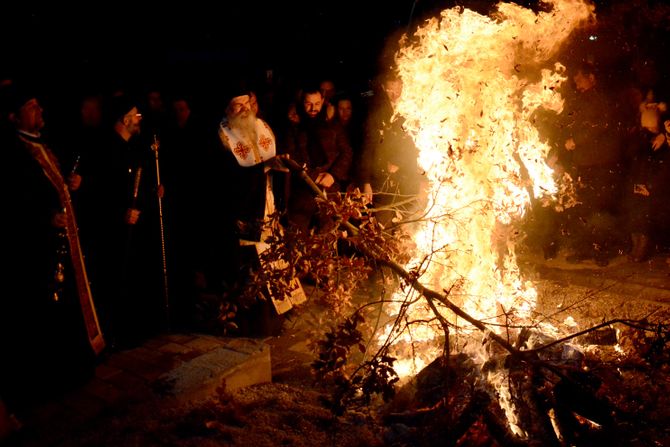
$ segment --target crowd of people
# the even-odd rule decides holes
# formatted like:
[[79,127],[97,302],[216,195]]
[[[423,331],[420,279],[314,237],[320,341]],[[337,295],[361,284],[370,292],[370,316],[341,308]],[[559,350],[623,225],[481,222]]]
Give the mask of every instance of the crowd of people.
[[[390,143],[403,128],[391,125],[392,103],[399,93],[397,79],[384,83],[376,98],[385,117],[371,134],[366,133],[363,96],[336,89],[332,79],[306,84],[291,94],[280,115],[268,89],[240,80],[231,81],[215,106],[198,108],[192,96],[150,88],[138,92],[123,88],[82,92],[75,115],[56,108],[34,83],[6,78],[0,87],[1,143],[7,152],[10,175],[3,176],[10,199],[8,258],[13,260],[4,273],[16,296],[2,301],[2,350],[7,361],[0,374],[0,397],[14,407],[90,376],[100,352],[131,347],[160,331],[198,327],[197,295],[205,292],[222,295],[231,290],[251,261],[248,249],[261,241],[267,217],[277,210],[283,212],[282,224],[302,232],[319,231],[321,221],[312,192],[298,176],[290,173],[279,159],[288,157],[302,166],[313,181],[330,195],[364,184],[369,196],[385,182],[374,170],[381,165],[390,177],[402,179],[410,169],[398,162]],[[56,365],[63,370],[44,371],[43,364]],[[396,188],[405,181],[390,181]]]
[[[276,209],[284,213],[283,224],[299,232],[318,231],[323,224],[311,190],[299,176],[290,174],[280,159],[289,157],[303,167],[313,182],[330,195],[359,187],[383,226],[390,229],[414,210],[424,179],[417,165],[417,150],[394,110],[404,84],[394,73],[384,73],[369,94],[346,90],[327,77],[289,92],[278,92],[270,85],[231,80],[217,97],[218,103],[204,107],[190,96],[167,88],[96,90],[79,96],[77,115],[51,108],[45,115],[61,118],[52,128],[45,120],[42,98],[32,86],[17,79],[3,79],[0,94],[2,117],[1,140],[11,175],[3,176],[9,202],[8,258],[12,260],[4,275],[14,296],[2,301],[0,342],[6,358],[0,373],[0,397],[11,406],[91,374],[96,356],[106,349],[128,348],[161,331],[197,325],[197,295],[204,290],[221,295],[240,279],[240,272],[249,266],[249,248],[263,240],[264,224]],[[570,263],[591,258],[603,266],[620,250],[627,250],[633,262],[645,260],[655,245],[664,243],[669,220],[664,205],[670,193],[670,116],[654,86],[638,86],[615,94],[607,89],[592,64],[571,69],[571,82],[566,85],[566,109],[561,115],[539,114],[536,121],[552,145],[554,169],[569,173],[577,186],[579,205],[561,213],[537,205],[533,211],[533,233],[546,258],[554,257],[563,246],[570,248]],[[49,372],[39,366],[48,363]]]
[[670,116],[665,102],[661,100],[660,86],[636,81],[622,88],[620,82],[613,87],[607,78],[593,63],[586,62],[570,70],[570,80],[564,91],[565,103],[563,112],[558,115],[550,113],[538,113],[538,127],[552,147],[550,159],[558,175],[569,174],[576,191],[577,205],[558,212],[551,208],[536,206],[531,221],[534,242],[541,246],[545,259],[555,258],[563,248],[567,252],[566,260],[572,264],[592,259],[598,266],[606,266],[614,257],[626,252],[630,260],[636,262],[645,261],[654,251],[668,247],[668,218],[666,202],[670,196],[670,153],[668,149],[670,133]]

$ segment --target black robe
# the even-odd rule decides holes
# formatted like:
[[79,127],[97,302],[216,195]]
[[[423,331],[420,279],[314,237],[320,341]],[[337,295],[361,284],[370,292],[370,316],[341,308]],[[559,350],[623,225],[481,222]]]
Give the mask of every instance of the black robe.
[[[51,224],[55,214],[62,211],[64,205],[58,191],[29,150],[29,144],[18,138],[4,150],[6,171],[2,178],[6,199],[5,225],[7,237],[4,246],[7,261],[2,270],[5,290],[0,301],[0,350],[3,359],[0,371],[0,394],[13,408],[47,397],[89,377],[93,371],[94,353],[89,343],[79,298],[67,233]],[[62,282],[55,281],[55,276],[59,262],[62,266]]]

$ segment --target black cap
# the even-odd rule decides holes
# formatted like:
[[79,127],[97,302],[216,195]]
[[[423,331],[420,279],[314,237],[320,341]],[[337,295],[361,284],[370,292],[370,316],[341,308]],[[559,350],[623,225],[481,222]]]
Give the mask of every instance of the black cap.
[[251,90],[247,81],[243,79],[235,79],[228,82],[223,92],[222,99],[223,106],[227,108],[232,100],[232,99],[240,96],[249,95]]
[[137,102],[132,98],[127,95],[120,95],[112,98],[110,102],[109,113],[109,117],[113,123],[114,122],[119,121],[135,107],[137,107]]
[[26,84],[13,83],[3,88],[0,92],[0,101],[3,112],[10,113],[18,112],[27,102],[38,97],[38,95],[35,90]]

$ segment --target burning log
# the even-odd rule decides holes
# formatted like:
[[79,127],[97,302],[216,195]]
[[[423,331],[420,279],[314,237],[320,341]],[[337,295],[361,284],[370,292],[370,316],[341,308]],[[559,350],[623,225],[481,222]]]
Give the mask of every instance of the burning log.
[[[441,358],[431,363],[405,385],[386,409],[383,419],[386,425],[407,427],[401,433],[414,445],[485,445],[484,439],[490,439],[502,446],[529,445],[524,440],[510,431],[505,413],[495,399],[482,386],[479,368],[464,354],[451,355],[448,362]],[[519,417],[519,424],[526,434],[527,439],[544,446],[583,445],[618,445],[623,438],[619,425],[627,421],[614,406],[599,394],[600,381],[596,375],[570,365],[556,365],[540,360],[530,365],[511,356],[494,363],[509,370],[509,379]]]
[[[519,446],[528,444],[511,432],[504,412],[496,400],[491,398],[491,394],[482,388],[480,370],[465,354],[451,355],[448,362],[438,359],[425,368],[398,392],[397,396],[389,405],[383,420],[387,425],[396,424],[421,429],[405,431],[406,435],[411,437],[413,445],[465,445],[485,445],[484,439],[494,440],[500,446]],[[521,415],[522,425],[529,437],[545,446],[560,446],[561,442],[553,427],[549,416],[552,405],[547,396],[551,389],[546,382],[546,377],[540,368],[534,367],[529,369],[500,360],[499,364],[505,367],[519,368],[509,375],[524,405],[518,405]]]
[[[498,440],[501,445],[522,445],[507,428],[504,419],[493,415],[492,405],[496,405],[488,394],[477,387],[479,373],[476,366],[466,355],[458,354],[450,357],[446,362],[444,358],[436,359],[400,390],[395,399],[389,404],[383,419],[386,424],[400,424],[411,427],[421,427],[421,430],[410,430],[412,442],[418,445],[436,445],[455,446],[471,430],[482,432],[484,426],[497,425],[487,431]],[[502,414],[502,410],[498,409],[498,413]]]

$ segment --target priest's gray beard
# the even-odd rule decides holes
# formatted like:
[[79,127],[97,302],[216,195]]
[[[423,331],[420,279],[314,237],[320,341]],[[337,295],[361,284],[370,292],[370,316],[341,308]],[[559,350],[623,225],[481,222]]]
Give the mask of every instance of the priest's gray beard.
[[245,117],[241,114],[231,117],[229,124],[232,129],[239,133],[244,141],[257,149],[257,137],[258,139],[256,124],[256,117],[254,113],[250,111]]

